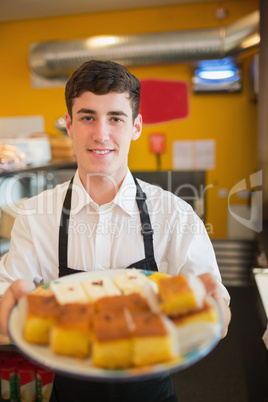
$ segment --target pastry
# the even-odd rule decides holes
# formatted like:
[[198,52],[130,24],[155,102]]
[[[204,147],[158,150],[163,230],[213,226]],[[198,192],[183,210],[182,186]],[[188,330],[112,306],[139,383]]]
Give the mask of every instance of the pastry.
[[132,334],[132,362],[134,366],[142,366],[154,364],[170,360],[175,357],[174,352],[171,335],[164,321],[160,315],[148,311],[144,312],[140,312],[131,314],[134,324],[134,330]]
[[83,288],[89,300],[93,302],[102,297],[119,295],[121,294],[120,290],[116,287],[110,278],[106,277],[99,277],[101,278],[83,280],[82,284]]
[[91,318],[93,313],[93,307],[90,303],[86,293],[79,282],[72,281],[60,283],[54,282],[51,285],[51,289],[54,293],[57,300],[61,307],[59,318],[51,330],[50,337],[50,347],[54,353],[82,358],[88,356],[91,342],[90,331]]
[[144,294],[144,287],[146,283],[151,281],[146,277],[146,276],[137,270],[135,269],[127,269],[121,274],[119,274],[114,277],[114,282],[117,287],[123,292],[123,294],[137,293]]
[[206,295],[206,291],[204,286],[201,280],[193,275],[179,275],[166,278],[160,278],[158,284],[160,300],[161,305],[160,306],[161,310],[167,315],[172,317],[187,313],[202,308],[204,304],[204,300]]
[[93,314],[93,305],[88,303],[71,303],[61,306],[61,312],[56,323],[51,330],[50,337],[50,347],[54,353],[58,354],[83,358],[88,356],[90,352],[91,342],[91,325]]
[[82,286],[79,282],[74,281],[70,282],[64,282],[60,283],[55,281],[56,282],[52,282],[50,287],[56,298],[59,304],[62,305],[70,303],[87,303],[89,300]]
[[49,342],[49,335],[51,327],[55,324],[59,315],[59,304],[58,304],[54,294],[49,287],[39,287],[32,293],[27,295],[28,308],[28,312],[25,324],[24,333],[26,341],[33,343],[39,344],[43,344],[47,345]]
[[94,340],[92,350],[93,365],[108,369],[120,369],[129,368],[131,365],[132,355],[131,332],[131,322],[127,311],[118,311],[114,311],[97,313],[93,319],[93,338]]
[[148,310],[149,308],[148,304],[145,298],[138,293],[132,293],[127,295],[113,296],[109,296],[98,299],[94,304],[95,309],[97,312],[101,312],[127,309],[130,311],[139,311]]

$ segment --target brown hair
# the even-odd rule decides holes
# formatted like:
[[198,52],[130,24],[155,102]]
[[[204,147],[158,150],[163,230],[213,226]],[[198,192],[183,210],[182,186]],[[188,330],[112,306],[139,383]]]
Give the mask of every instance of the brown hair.
[[65,93],[65,97],[67,109],[70,116],[72,119],[72,113],[73,99],[80,96],[84,91],[89,91],[95,94],[102,95],[112,92],[124,93],[127,92],[129,96],[133,114],[133,123],[138,114],[140,102],[140,81],[126,69],[126,68],[119,64],[111,61],[90,60],[90,61],[83,63],[73,74],[66,84]]

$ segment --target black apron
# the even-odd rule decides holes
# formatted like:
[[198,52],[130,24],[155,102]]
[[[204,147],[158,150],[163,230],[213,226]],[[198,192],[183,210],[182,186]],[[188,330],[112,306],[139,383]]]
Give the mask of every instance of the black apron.
[[[161,375],[149,380],[142,380],[138,381],[105,383],[74,379],[61,376],[57,374],[54,380],[53,391],[49,402],[98,402],[102,401],[121,402],[177,402],[176,393],[170,375],[166,374]],[[127,269],[134,268],[145,270],[158,271],[154,256],[153,241],[153,234],[146,202],[146,195],[142,190],[135,177],[134,179],[136,186],[136,200],[139,210],[142,229],[141,233],[144,239],[145,258],[128,266]],[[68,187],[63,205],[59,234],[59,277],[85,271],[73,269],[68,267],[68,236],[69,220],[71,208],[71,200],[73,177]]]

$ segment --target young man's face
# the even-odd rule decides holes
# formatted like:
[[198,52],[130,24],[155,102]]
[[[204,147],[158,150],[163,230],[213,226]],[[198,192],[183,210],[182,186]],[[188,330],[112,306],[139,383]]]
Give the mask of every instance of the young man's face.
[[133,125],[132,109],[127,93],[118,93],[114,92],[104,95],[97,95],[88,91],[73,100],[72,115],[72,121],[68,113],[66,113],[66,125],[69,136],[73,138],[74,148],[77,158],[78,167],[81,180],[85,185],[88,174],[92,174],[108,175],[120,185],[126,173],[127,168],[129,148],[132,140],[136,140],[140,136],[142,127],[142,120],[140,114],[135,120]]

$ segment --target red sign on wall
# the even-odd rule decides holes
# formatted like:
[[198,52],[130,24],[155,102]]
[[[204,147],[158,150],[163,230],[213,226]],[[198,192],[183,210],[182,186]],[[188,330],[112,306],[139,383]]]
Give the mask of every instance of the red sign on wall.
[[152,153],[159,154],[163,153],[165,150],[165,135],[162,133],[156,133],[150,135],[150,149]]
[[189,104],[187,83],[182,81],[159,80],[153,79],[148,79],[146,80],[141,80],[141,99],[140,114],[141,112],[144,124],[154,124],[166,122],[178,119],[182,119],[187,117],[189,113]]

